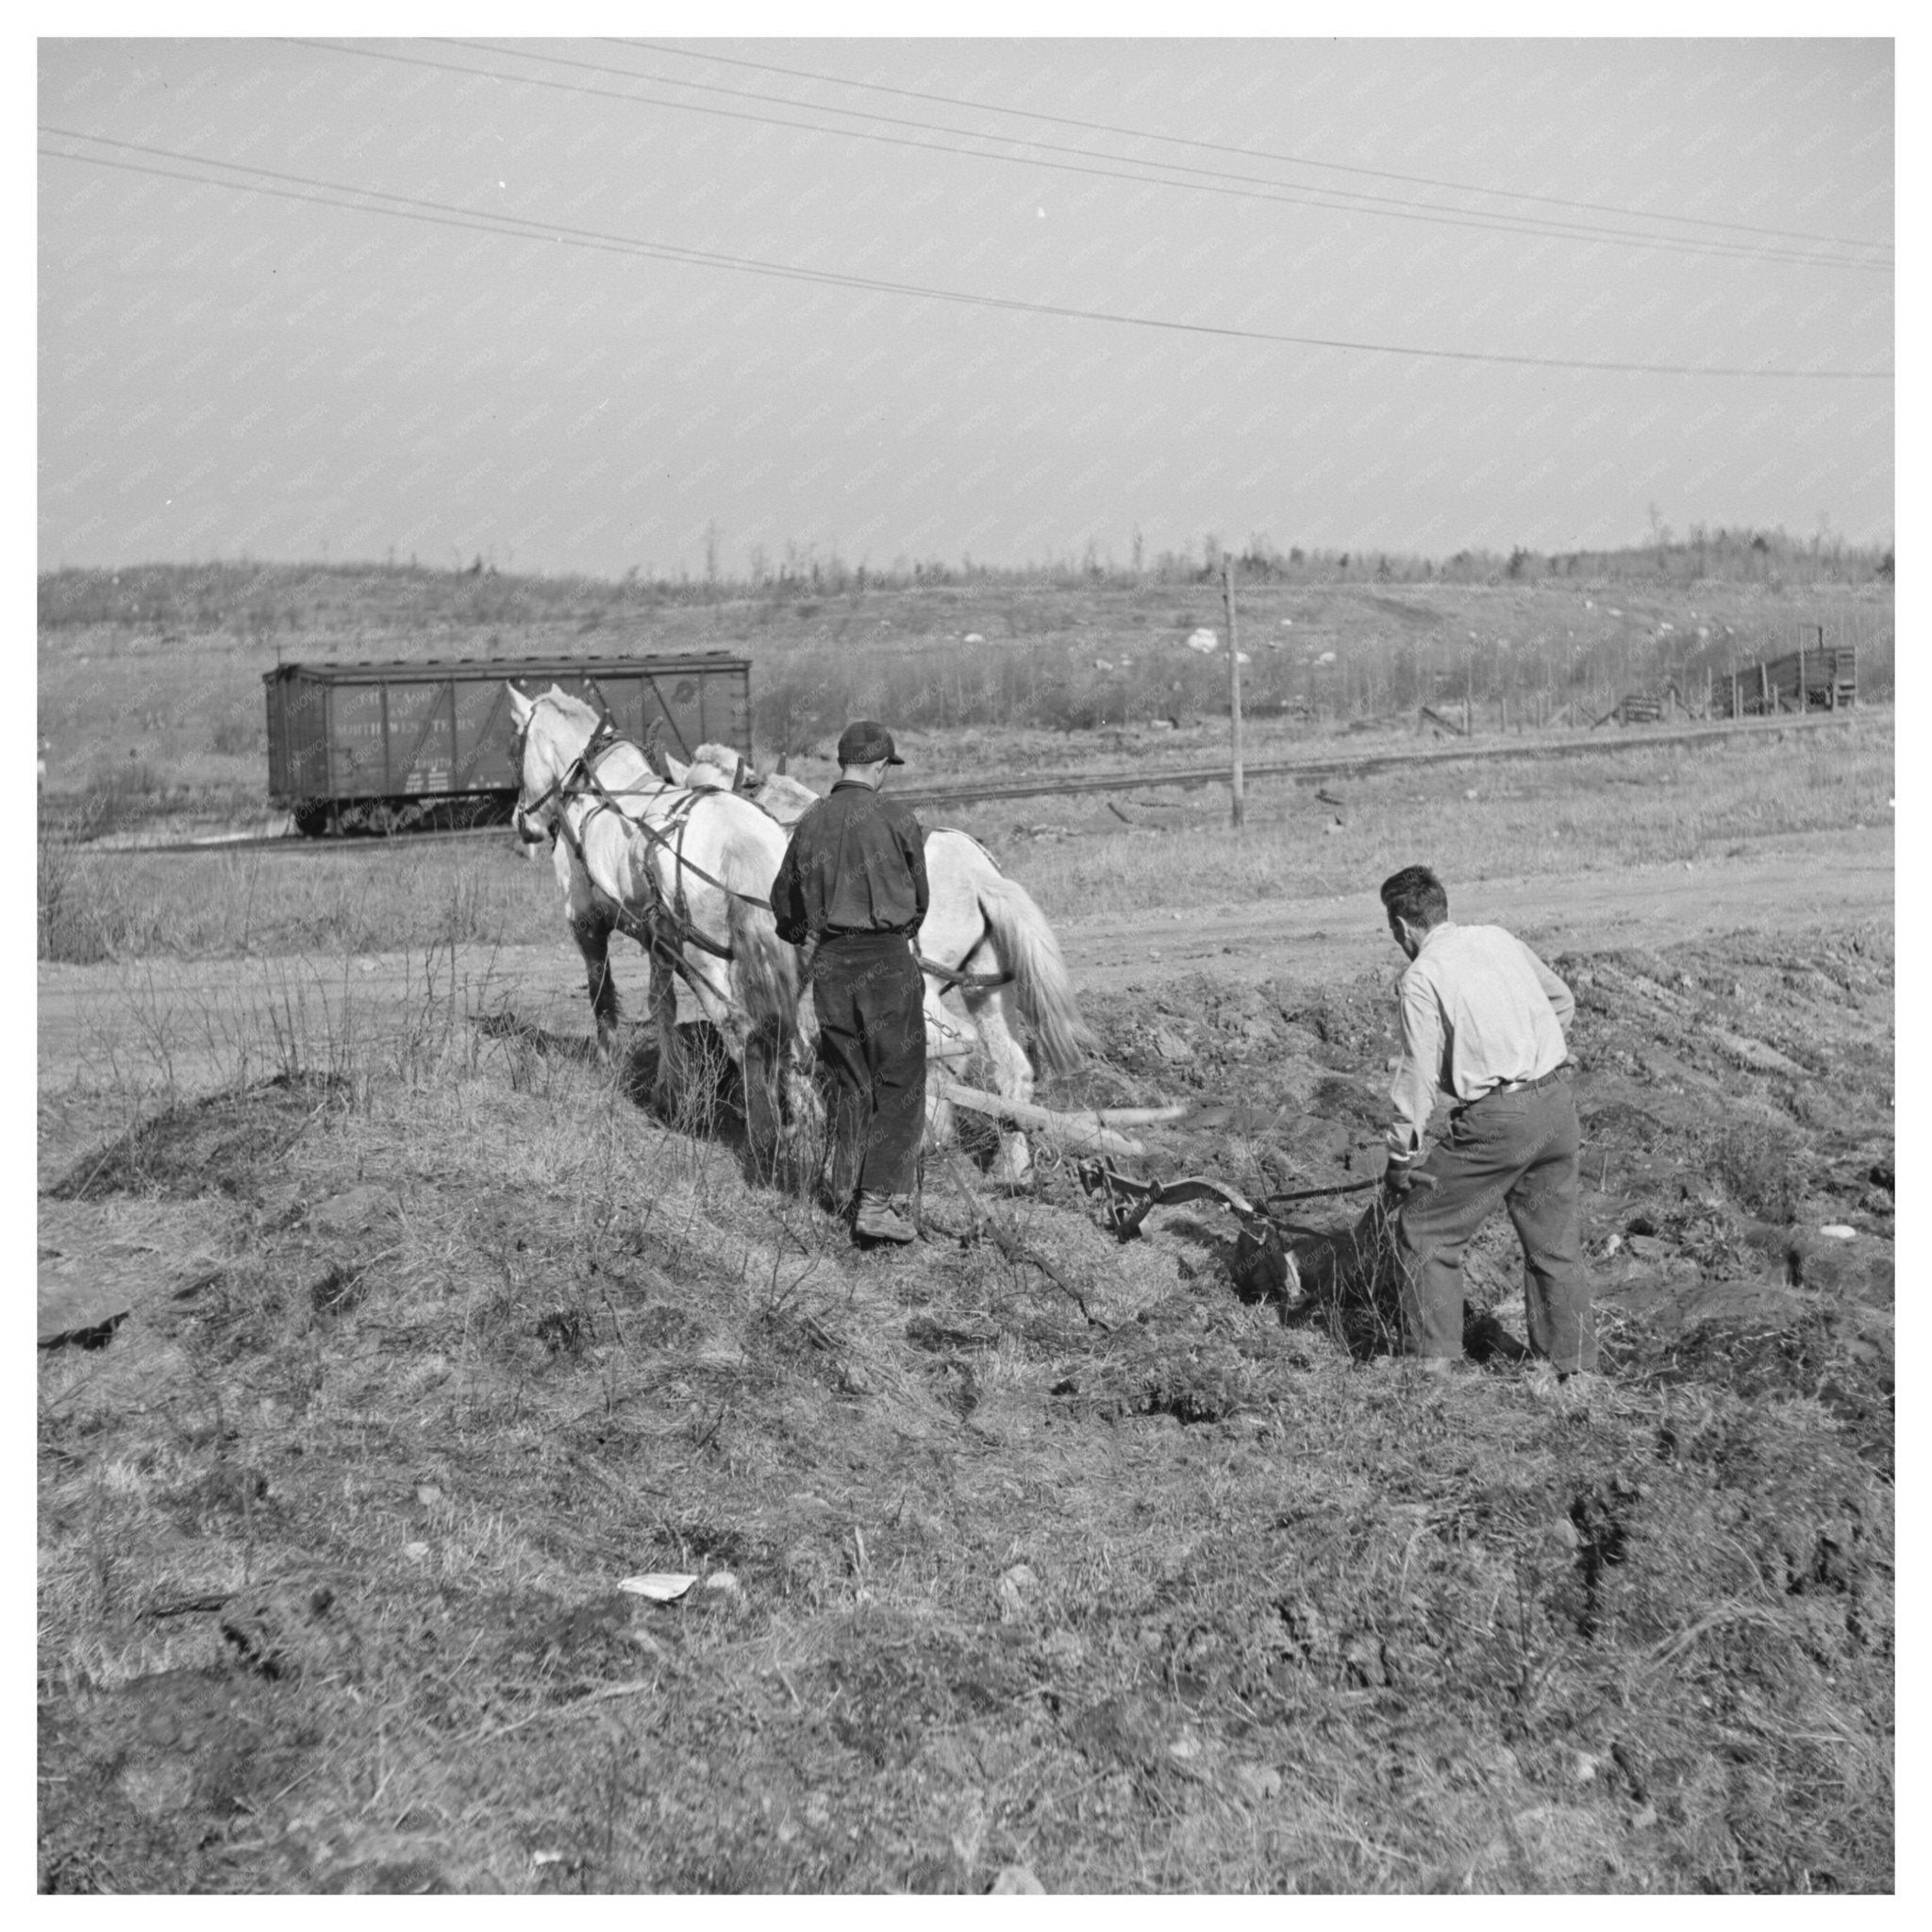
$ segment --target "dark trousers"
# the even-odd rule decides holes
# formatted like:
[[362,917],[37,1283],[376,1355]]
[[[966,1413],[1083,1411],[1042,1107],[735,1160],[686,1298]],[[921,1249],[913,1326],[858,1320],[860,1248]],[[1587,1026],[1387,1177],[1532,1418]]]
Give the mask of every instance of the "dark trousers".
[[818,1053],[827,1090],[827,1180],[830,1193],[841,1208],[856,1190],[890,1196],[911,1194],[924,1120],[925,1068],[924,982],[908,940],[901,934],[828,936],[818,948],[810,972],[819,1033]]
[[1596,1348],[1579,1236],[1578,1189],[1579,1126],[1568,1072],[1563,1070],[1537,1087],[1491,1095],[1454,1111],[1448,1133],[1418,1170],[1437,1178],[1435,1191],[1413,1190],[1405,1199],[1395,1224],[1406,1349],[1424,1357],[1456,1357],[1461,1354],[1464,1307],[1462,1259],[1466,1245],[1499,1205],[1507,1207],[1524,1250],[1529,1345],[1562,1373],[1595,1369]]

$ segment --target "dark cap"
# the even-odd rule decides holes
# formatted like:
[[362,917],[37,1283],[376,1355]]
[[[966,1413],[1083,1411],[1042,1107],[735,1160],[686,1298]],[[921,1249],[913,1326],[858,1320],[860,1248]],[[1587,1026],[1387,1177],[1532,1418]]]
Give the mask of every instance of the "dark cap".
[[837,760],[842,767],[868,764],[883,759],[889,764],[903,765],[905,760],[897,755],[891,735],[883,724],[872,720],[860,720],[849,724],[840,738],[837,749]]

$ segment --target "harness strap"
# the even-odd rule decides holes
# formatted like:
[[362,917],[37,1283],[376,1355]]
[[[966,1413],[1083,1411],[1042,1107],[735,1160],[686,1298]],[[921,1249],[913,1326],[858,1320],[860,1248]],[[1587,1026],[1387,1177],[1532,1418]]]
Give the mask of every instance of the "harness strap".
[[916,962],[923,973],[943,982],[943,991],[957,985],[974,990],[985,990],[1011,984],[1017,976],[1014,972],[991,973],[975,973],[943,967],[922,954],[915,954]]
[[[636,914],[592,883],[592,891],[599,900],[608,901],[616,924],[690,978],[676,947],[689,944],[728,962],[735,957],[728,945],[721,945],[698,929],[691,920],[684,876],[687,870],[729,897],[758,906],[763,902],[729,887],[683,855],[683,836],[697,794],[687,791],[684,804],[674,808],[675,842],[649,822],[627,814],[598,774],[593,760],[621,741],[604,720],[556,787],[562,794],[557,820],[576,860],[589,876],[580,828],[570,822],[567,807],[586,791],[571,782],[579,774],[594,803],[584,816],[585,825],[598,811],[612,811],[629,830],[640,833],[670,856],[674,868],[675,901],[667,907],[654,872],[650,874],[654,905],[646,928],[640,932]],[[663,931],[667,922],[675,927],[675,941]]]

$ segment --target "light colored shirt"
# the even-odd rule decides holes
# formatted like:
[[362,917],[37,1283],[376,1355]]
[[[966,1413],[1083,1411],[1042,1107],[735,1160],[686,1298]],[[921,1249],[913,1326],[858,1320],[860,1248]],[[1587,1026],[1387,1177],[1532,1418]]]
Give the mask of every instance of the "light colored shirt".
[[1388,1134],[1391,1150],[1405,1157],[1419,1148],[1439,1091],[1462,1104],[1479,1099],[1502,1083],[1539,1079],[1565,1061],[1565,1030],[1575,1009],[1569,988],[1523,942],[1501,926],[1463,926],[1445,920],[1430,929],[1397,985],[1404,1049],[1391,1091],[1395,1117]]

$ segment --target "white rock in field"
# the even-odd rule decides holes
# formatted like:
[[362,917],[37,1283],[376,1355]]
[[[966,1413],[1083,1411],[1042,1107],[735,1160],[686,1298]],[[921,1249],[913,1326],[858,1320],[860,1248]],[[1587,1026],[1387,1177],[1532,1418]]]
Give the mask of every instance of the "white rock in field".
[[969,633],[964,637],[963,641],[968,644],[984,643],[986,641],[983,635],[978,633]]
[[672,1602],[684,1595],[699,1579],[693,1574],[666,1573],[652,1573],[621,1579],[618,1585],[620,1591],[643,1596],[652,1601]]
[[1010,1567],[1000,1578],[997,1589],[1000,1620],[1004,1623],[1018,1621],[1026,1615],[1030,1607],[1028,1600],[1030,1593],[1037,1590],[1039,1580],[1036,1573],[1024,1562]]
[[1192,632],[1186,641],[1188,648],[1204,655],[1212,654],[1220,648],[1220,641],[1217,632],[1210,628],[1202,627]]
[[1016,1864],[1003,1867],[995,1878],[991,1890],[993,1895],[1044,1895],[1046,1889],[1027,1866]]
[[1847,1241],[1857,1239],[1857,1230],[1850,1225],[1841,1224],[1823,1224],[1818,1231],[1822,1236],[1836,1240]]

